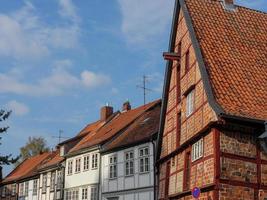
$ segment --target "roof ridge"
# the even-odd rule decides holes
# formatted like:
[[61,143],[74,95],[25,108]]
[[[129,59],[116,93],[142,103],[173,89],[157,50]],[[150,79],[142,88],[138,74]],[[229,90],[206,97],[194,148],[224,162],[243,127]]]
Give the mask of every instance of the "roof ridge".
[[[234,6],[242,8],[253,11],[259,13],[263,14],[267,14],[267,12],[260,10],[259,10],[252,8],[244,6],[237,4],[234,3]],[[210,1],[212,1],[215,2],[213,1],[221,3],[223,0],[207,0]]]
[[235,4],[238,8],[242,8],[248,10],[258,13],[267,15],[267,12],[260,10],[256,10],[258,9],[251,8],[237,4]]

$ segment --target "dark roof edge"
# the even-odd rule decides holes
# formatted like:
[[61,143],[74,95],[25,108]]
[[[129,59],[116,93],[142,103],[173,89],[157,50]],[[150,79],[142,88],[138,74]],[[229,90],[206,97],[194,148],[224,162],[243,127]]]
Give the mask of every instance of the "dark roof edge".
[[256,124],[265,125],[263,124],[267,121],[263,120],[250,118],[238,116],[226,114],[225,113],[221,113],[223,114],[220,114],[220,117],[225,119],[238,121],[246,122],[254,124]]
[[40,168],[36,171],[39,173],[45,172],[43,171],[52,171],[52,170],[60,168],[62,166],[62,162],[66,161],[64,160],[66,159],[63,160],[59,162],[42,168]]
[[[162,139],[165,121],[165,116],[167,107],[168,97],[168,92],[170,84],[171,71],[172,65],[172,61],[167,61],[166,65],[164,83],[162,99],[162,105],[161,109],[160,122],[157,142],[156,155],[155,157],[157,161],[158,160],[160,156]],[[175,47],[175,42],[177,31],[178,22],[179,18],[180,9],[180,5],[178,0],[176,0],[175,3],[173,14],[172,28],[171,29],[169,45],[169,52],[173,52]]]
[[155,132],[152,136],[148,137],[145,139],[131,143],[120,146],[106,150],[102,150],[99,152],[103,155],[109,154],[110,153],[115,152],[126,149],[131,148],[135,146],[141,145],[145,143],[151,142],[152,141],[156,139],[153,136],[159,132]]
[[[161,103],[161,99],[157,99],[157,100],[151,102],[154,102],[154,104],[147,108],[139,115],[134,119],[126,126],[122,129],[117,132],[114,136],[106,140],[101,143],[101,147],[102,151],[105,151],[105,146],[109,144],[115,140],[121,135],[137,120],[144,115],[144,114],[157,106],[159,106]],[[154,132],[150,137],[151,139],[154,135]]]
[[195,51],[197,62],[198,62],[201,75],[204,87],[206,92],[209,105],[210,105],[215,112],[218,117],[220,115],[225,112],[224,111],[221,107],[215,100],[212,89],[208,74],[201,51],[201,49],[196,36],[193,26],[193,24],[184,0],[180,0],[181,8],[183,10],[184,16],[188,29],[189,33],[192,43],[192,45]]

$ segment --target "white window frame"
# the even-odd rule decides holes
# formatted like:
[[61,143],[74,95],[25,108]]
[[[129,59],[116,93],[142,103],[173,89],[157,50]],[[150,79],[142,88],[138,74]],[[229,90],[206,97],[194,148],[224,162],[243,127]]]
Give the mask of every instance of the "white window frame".
[[85,171],[89,170],[90,164],[90,155],[85,155],[83,158],[83,171]]
[[88,200],[88,188],[82,188],[82,200]]
[[29,194],[29,181],[26,181],[25,184],[25,191],[24,196],[28,196]]
[[11,195],[14,196],[16,195],[16,184],[12,184],[11,189]]
[[33,181],[33,196],[36,196],[37,195],[38,187],[38,181],[39,180],[35,179]]
[[47,181],[47,174],[44,174],[42,178],[42,193],[46,193]]
[[68,190],[66,192],[66,197],[65,195],[66,199],[67,200],[71,200],[72,198],[72,191]]
[[115,154],[110,156],[109,157],[109,179],[113,179],[117,178],[117,155]]
[[98,200],[98,190],[97,186],[93,186],[91,187],[90,200]]
[[93,153],[92,155],[91,164],[92,162],[91,169],[93,169],[93,170],[98,168],[98,153]]
[[139,156],[139,173],[148,173],[150,170],[150,154],[149,147],[147,146],[145,147],[139,148],[138,152]]
[[204,142],[203,138],[202,138],[192,145],[192,152],[191,150],[192,154],[192,160],[191,158],[192,162],[193,162],[203,157]]
[[193,88],[186,96],[186,117],[189,117],[194,111],[194,95],[195,91]]
[[7,190],[6,189],[7,186],[3,186],[2,189],[1,193],[2,192],[1,196],[4,197],[6,197],[7,194],[6,193]]
[[72,195],[71,198],[72,196],[71,200],[79,200],[79,190],[77,189],[78,190],[74,190],[72,191]]
[[75,161],[75,173],[77,173],[81,172],[81,158],[79,157],[80,158],[76,158]]
[[53,191],[55,190],[56,176],[56,172],[54,171],[55,172],[51,172],[51,176],[50,185],[50,190]]
[[63,174],[62,170],[58,170],[57,173],[57,178],[56,187],[57,189],[61,189],[62,187],[62,182]]
[[68,160],[67,167],[67,175],[71,175],[73,172],[73,160]]
[[20,183],[19,186],[19,195],[20,197],[24,196],[24,183]]
[[134,175],[134,151],[133,150],[125,152],[125,176],[130,176]]

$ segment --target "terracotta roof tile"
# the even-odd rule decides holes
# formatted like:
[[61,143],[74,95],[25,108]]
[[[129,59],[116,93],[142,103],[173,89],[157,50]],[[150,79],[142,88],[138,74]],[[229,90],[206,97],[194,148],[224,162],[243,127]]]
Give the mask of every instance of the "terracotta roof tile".
[[50,156],[51,156],[51,152],[46,152],[32,157],[27,159],[24,161],[19,165],[8,175],[4,179],[2,182],[2,183],[6,183],[12,181],[21,180],[19,179],[25,178],[34,174],[38,166],[43,162]]
[[48,156],[50,157],[46,159],[45,162],[42,163],[38,168],[38,170],[41,170],[47,168],[52,167],[60,163],[64,160],[64,157],[61,157],[60,154],[59,150],[55,150],[57,151],[52,152],[50,156]]
[[191,17],[197,38],[199,42],[204,60],[209,76],[214,95],[216,100],[221,106],[227,114],[254,119],[267,120],[267,28],[267,14],[239,6],[237,6],[235,11],[231,11],[224,9],[221,3],[215,0],[186,0],[186,4]]
[[83,129],[82,129],[78,135],[78,136],[94,131],[98,129],[106,123],[100,120],[97,121],[89,124]]
[[102,144],[121,131],[127,126],[135,119],[152,106],[156,104],[159,100],[152,102],[143,106],[130,110],[126,112],[119,113],[115,116],[107,123],[96,131],[91,132],[84,137],[80,142],[69,151],[71,153],[78,151],[82,149],[91,147],[93,146]]
[[104,151],[109,151],[118,148],[127,146],[151,139],[153,135],[155,135],[158,131],[159,127],[159,123],[161,106],[161,101],[158,101],[158,103],[150,109],[145,112],[138,118],[125,130],[118,137],[114,138],[114,140],[106,145],[105,144]]

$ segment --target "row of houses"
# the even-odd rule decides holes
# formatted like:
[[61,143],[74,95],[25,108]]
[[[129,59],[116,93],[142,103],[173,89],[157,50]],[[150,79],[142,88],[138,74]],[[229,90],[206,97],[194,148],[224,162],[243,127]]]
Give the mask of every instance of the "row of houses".
[[125,103],[121,112],[113,112],[112,107],[102,107],[100,120],[87,126],[75,137],[58,145],[57,151],[39,155],[25,161],[1,182],[2,199],[62,199],[72,200],[81,199],[126,200],[173,199],[190,200],[194,199],[209,200],[267,200],[267,56],[267,14],[234,4],[233,0],[176,0],[171,33],[169,51],[163,54],[167,61],[162,99],[162,106],[159,100],[132,110],[129,104]]
[[6,177],[1,182],[1,200],[58,200],[62,199],[71,200],[90,200],[107,199],[111,200],[122,199],[154,199],[154,163],[155,147],[161,107],[161,101],[157,100],[132,110],[129,102],[124,103],[121,111],[113,112],[112,106],[105,106],[100,109],[100,120],[89,124],[74,137],[63,142],[57,145],[56,150],[51,152],[45,152],[27,159],[18,166]]

